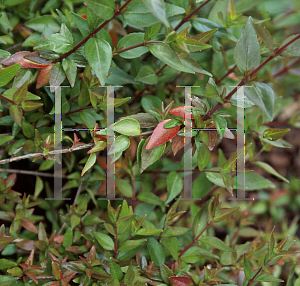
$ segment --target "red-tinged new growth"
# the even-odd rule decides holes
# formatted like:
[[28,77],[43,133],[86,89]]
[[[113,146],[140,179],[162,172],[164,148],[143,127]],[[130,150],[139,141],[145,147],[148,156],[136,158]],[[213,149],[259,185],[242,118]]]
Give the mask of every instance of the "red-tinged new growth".
[[147,150],[151,149],[155,147],[165,143],[172,139],[178,132],[180,130],[180,126],[176,126],[168,129],[164,128],[164,125],[171,119],[167,119],[158,124],[156,128],[154,130],[146,147]]
[[[169,111],[169,113],[177,116],[185,118],[185,106],[180,106],[175,108],[174,108]],[[191,111],[191,119],[194,119],[193,113]],[[187,106],[187,108],[191,107],[191,109],[192,111],[192,107],[190,106]]]

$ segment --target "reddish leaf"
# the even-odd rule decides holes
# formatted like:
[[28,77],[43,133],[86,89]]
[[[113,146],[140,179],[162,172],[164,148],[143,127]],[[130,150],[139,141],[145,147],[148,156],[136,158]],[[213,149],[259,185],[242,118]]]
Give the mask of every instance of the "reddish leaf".
[[184,147],[184,136],[175,135],[175,136],[172,140],[172,149],[174,156],[175,156],[180,149]]
[[87,19],[86,14],[84,14],[80,16],[86,20]]
[[[169,111],[169,113],[177,116],[185,118],[185,106],[179,106],[179,107],[174,108]],[[194,119],[193,113],[191,112],[191,119]],[[191,106],[186,106],[188,108]],[[193,107],[191,107],[191,111],[192,110]]]
[[148,150],[169,141],[170,140],[177,134],[180,128],[180,126],[176,126],[172,128],[168,129],[164,128],[164,124],[168,122],[171,119],[167,119],[157,125],[157,126],[154,130],[146,147],[147,151]]
[[4,66],[9,66],[13,65],[17,63],[21,60],[23,59],[23,58],[26,54],[30,54],[30,52],[28,51],[23,51],[19,52],[16,52],[16,53],[12,55],[1,64]]
[[38,284],[38,281],[36,277],[33,273],[27,272],[24,273],[30,278],[37,284]]
[[169,277],[169,280],[174,284],[177,286],[188,286],[192,283],[192,279],[188,277],[184,276],[177,276],[179,277],[172,276],[174,277]]
[[28,230],[35,233],[38,233],[38,231],[35,225],[30,221],[26,219],[22,219],[21,221],[21,225]]
[[36,87],[38,89],[44,86],[49,83],[50,77],[50,72],[53,66],[53,64],[51,64],[47,66],[43,68],[42,68],[40,72],[37,80]]
[[23,58],[21,60],[16,63],[20,63],[22,64],[22,68],[30,68],[41,69],[50,65],[51,64],[43,64],[31,61],[27,59]]
[[30,254],[25,263],[25,264],[30,265],[32,265],[34,256],[34,249],[32,249]]

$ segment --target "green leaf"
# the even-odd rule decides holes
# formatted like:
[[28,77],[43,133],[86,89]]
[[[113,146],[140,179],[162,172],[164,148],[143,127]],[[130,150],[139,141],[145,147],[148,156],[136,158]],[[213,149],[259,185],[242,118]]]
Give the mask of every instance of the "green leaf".
[[33,48],[35,49],[33,50],[40,50],[44,49],[47,50],[51,50],[57,53],[64,53],[69,52],[72,48],[72,41],[63,35],[58,33],[50,35],[47,39],[46,39]]
[[62,62],[62,65],[67,77],[70,84],[72,88],[74,87],[77,73],[77,67],[73,61],[67,58],[64,58]]
[[245,275],[247,280],[250,280],[252,276],[251,264],[247,261],[245,254],[244,255],[244,269]]
[[271,129],[266,129],[263,134],[263,138],[267,139],[268,140],[275,141],[281,138],[291,130],[289,129],[283,129],[269,128]]
[[161,158],[161,157],[164,152],[165,147],[166,145],[165,143],[148,150],[147,151],[146,147],[150,139],[150,136],[145,142],[142,148],[141,155],[141,172],[148,168],[151,165]]
[[169,45],[165,44],[153,44],[155,45],[149,47],[150,52],[157,58],[166,64],[175,69],[181,71],[194,74],[195,72],[187,68],[183,65],[181,61],[178,57],[175,51],[172,50]]
[[[117,49],[123,48],[121,49],[127,48],[134,45],[139,44],[144,42],[144,38],[145,34],[143,33],[131,33],[121,38],[123,39],[118,42]],[[120,57],[128,59],[136,58],[141,56],[149,51],[147,47],[143,46],[145,47],[140,47],[133,49],[127,51],[119,54]]]
[[175,276],[174,275],[173,273],[165,264],[161,263],[160,266],[160,274],[164,282],[168,285],[170,285],[170,282],[169,277]]
[[45,27],[47,27],[52,31],[50,32],[55,33],[59,31],[60,27],[60,25],[52,15],[46,15],[42,16],[36,17],[24,23],[24,25],[40,33],[43,33],[45,29]]
[[79,216],[75,214],[73,214],[70,219],[71,224],[71,228],[73,229],[78,225],[80,224],[80,220],[81,220]]
[[146,84],[152,85],[157,83],[158,82],[158,78],[155,72],[152,67],[148,65],[143,65],[136,77],[135,76],[135,80]]
[[114,250],[114,244],[113,240],[109,235],[99,232],[92,231],[93,234],[99,243],[104,249],[109,250]]
[[130,140],[125,135],[121,135],[116,138],[115,143],[114,149],[109,150],[108,155],[109,155],[120,152],[124,151],[128,148],[130,144]]
[[132,240],[128,240],[121,244],[119,248],[117,249],[120,251],[127,251],[142,245],[148,240],[144,238],[142,239]]
[[4,259],[0,259],[0,270],[6,269],[7,268],[11,268],[12,266],[16,266],[18,265],[14,262],[3,258]]
[[[288,46],[285,50],[281,55],[286,56],[300,56],[300,39],[297,40]],[[291,36],[286,39],[281,45],[280,47],[282,47],[283,46],[296,37],[300,35],[298,34]]]
[[152,261],[154,261],[154,265],[159,266],[160,264],[165,262],[165,257],[164,253],[163,248],[159,242],[153,237],[149,237],[148,240],[147,245],[150,255]]
[[212,247],[216,248],[220,250],[232,252],[233,252],[237,251],[227,246],[223,241],[216,237],[205,236],[207,237],[202,237],[201,236],[200,241]]
[[257,278],[256,277],[254,281],[257,282],[272,282],[270,283],[284,282],[284,280],[279,279],[271,275],[267,274],[263,274],[259,275]]
[[273,39],[269,31],[265,28],[258,24],[254,24],[254,27],[257,34],[261,39],[266,46],[267,46],[271,53],[272,51],[273,53],[274,47]]
[[225,172],[227,171],[222,171],[221,173],[225,188],[229,191],[229,192],[233,197],[233,179],[230,174],[231,173]]
[[80,32],[84,38],[88,36],[89,35],[91,31],[89,26],[86,20],[84,19],[80,16],[72,12],[71,11],[70,15],[74,21]]
[[289,180],[284,177],[277,172],[273,167],[268,164],[264,162],[257,161],[253,163],[259,166],[269,173],[281,179],[287,183],[290,183]]
[[259,66],[261,57],[260,46],[253,26],[253,22],[252,17],[249,17],[245,28],[240,38],[237,43],[236,47],[234,51],[234,58],[237,65],[240,71],[244,74],[250,70]]
[[104,222],[104,221],[100,219],[97,215],[87,215],[83,217],[82,221],[84,226],[88,226],[93,225]]
[[81,176],[82,176],[95,164],[96,160],[96,153],[94,153],[90,154],[90,155],[87,162],[86,163],[82,171]]
[[163,203],[160,198],[155,195],[154,193],[148,192],[144,192],[140,193],[137,197],[137,199],[148,203],[151,204],[158,205],[162,205]]
[[196,237],[204,230],[207,225],[209,221],[208,214],[208,210],[209,200],[201,209],[197,214],[194,219],[193,224],[193,229],[194,237]]
[[105,84],[105,80],[108,74],[110,67],[112,59],[112,51],[111,47],[107,41],[101,39],[95,38],[90,38],[85,45],[85,55],[89,63],[93,70],[96,74],[99,79],[101,85],[104,86]]
[[125,196],[129,198],[131,198],[133,194],[133,191],[132,186],[130,182],[124,179],[116,178],[115,181],[116,186],[121,193]]
[[[152,15],[152,14],[141,0],[136,0],[131,2],[123,15],[124,19],[130,24],[134,26],[143,27],[147,27],[160,22],[157,18]],[[168,18],[172,16],[185,13],[185,10],[183,8],[167,3],[165,3],[166,13],[166,17]]]
[[22,64],[17,64],[10,66],[1,70],[0,73],[0,87],[4,86],[5,85],[10,82],[10,80],[14,78],[14,77],[21,68],[22,66]]
[[197,158],[198,167],[201,172],[209,163],[211,158],[211,154],[209,150],[208,149],[205,144],[202,144],[200,148],[198,149]]
[[87,0],[86,3],[88,8],[98,17],[104,20],[108,20],[112,18],[114,15],[114,11],[115,5],[114,1],[110,0]]
[[28,138],[30,138],[34,137],[34,128],[23,116],[21,123],[22,121],[21,127],[22,125],[22,131],[24,135]]
[[68,247],[72,246],[73,240],[73,232],[72,228],[68,228],[64,235],[63,241],[63,245],[64,247]]
[[166,11],[165,2],[162,0],[142,0],[145,5],[152,14],[155,17],[167,27],[170,27],[170,24],[168,20],[166,15]]
[[183,181],[179,174],[175,171],[173,171],[169,173],[167,179],[167,190],[168,192],[166,200],[164,204],[165,205],[166,205],[171,202],[174,198],[178,196],[178,194],[182,191],[183,185]]
[[201,67],[193,58],[186,56],[185,58],[181,58],[180,60],[185,67],[197,73],[201,73],[209,76],[212,77],[212,74],[205,70],[201,68]]
[[[251,172],[246,172],[245,175],[245,190],[247,191],[265,189],[270,188],[274,188],[277,186],[270,181],[262,177],[255,173]],[[244,189],[244,180],[243,176],[238,177],[240,178],[237,182],[237,189]],[[234,188],[236,188],[236,177],[234,177]]]
[[132,118],[138,121],[140,125],[141,128],[147,128],[156,126],[158,123],[157,119],[152,115],[148,113],[138,113],[136,114],[130,115],[122,118],[120,119],[128,118]]
[[0,59],[6,58],[10,56],[11,54],[7,51],[0,49]]
[[83,122],[86,126],[87,128],[92,129],[96,123],[96,121],[94,117],[87,111],[89,110],[84,110],[80,112],[80,117]]
[[155,24],[150,26],[145,29],[145,33],[144,38],[145,41],[148,41],[156,36],[159,32],[161,28],[162,24],[163,23],[157,23]]
[[123,274],[120,266],[115,262],[114,261],[113,259],[110,259],[110,270],[111,278],[115,279],[115,278],[119,280],[119,282],[122,278]]
[[217,209],[214,216],[214,222],[220,222],[226,220],[228,218],[240,208],[238,207],[234,207],[236,208],[227,208]]
[[55,92],[56,87],[61,85],[61,84],[64,80],[66,77],[66,75],[62,67],[61,63],[56,63],[52,68],[50,72],[50,81],[49,79],[50,86],[50,90],[51,92]]
[[2,145],[10,141],[14,138],[14,136],[8,135],[4,135],[0,134],[0,145]]
[[209,80],[206,86],[206,88],[204,92],[203,91],[203,96],[205,96],[209,98],[214,99],[221,103],[223,103],[223,99],[221,97],[217,86],[212,78],[209,78]]
[[159,233],[163,231],[161,229],[151,228],[144,228],[144,227],[140,229],[136,232],[136,235],[151,236]]
[[144,95],[141,100],[141,104],[144,110],[147,112],[150,110],[153,110],[154,107],[160,110],[161,108],[162,100],[159,98],[155,96],[151,95]]
[[21,126],[21,122],[23,114],[22,110],[21,109],[18,105],[11,105],[9,109],[10,114],[14,121],[20,126]]
[[18,277],[14,277],[3,275],[1,275],[0,278],[0,282],[2,286],[10,286],[14,284],[18,279]]
[[245,92],[246,96],[264,112],[268,117],[271,121],[273,118],[273,112],[274,108],[275,96],[274,92],[272,88],[266,84],[259,82],[252,82],[253,87],[247,88],[245,88]]
[[127,270],[125,275],[124,280],[125,285],[133,285],[133,282],[135,278],[135,273],[133,269],[132,263],[131,261],[130,265]]
[[108,128],[112,129],[117,132],[127,136],[135,136],[141,133],[140,126],[137,120],[130,118],[125,118],[127,119],[123,119],[115,123],[114,126],[111,126]]
[[179,243],[177,238],[175,237],[172,237],[164,239],[161,242],[161,244],[169,250],[173,258],[177,261],[178,259],[178,255]]

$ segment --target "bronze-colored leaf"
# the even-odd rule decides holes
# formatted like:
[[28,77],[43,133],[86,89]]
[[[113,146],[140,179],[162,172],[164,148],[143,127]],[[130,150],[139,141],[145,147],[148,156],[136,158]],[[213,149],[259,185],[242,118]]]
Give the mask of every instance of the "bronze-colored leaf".
[[174,156],[176,155],[178,151],[184,147],[184,136],[175,135],[173,139],[172,140],[172,149]]

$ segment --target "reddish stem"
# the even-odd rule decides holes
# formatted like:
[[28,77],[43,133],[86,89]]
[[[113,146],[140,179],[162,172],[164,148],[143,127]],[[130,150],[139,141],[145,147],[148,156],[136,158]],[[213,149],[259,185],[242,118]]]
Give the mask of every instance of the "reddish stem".
[[1,98],[9,102],[14,105],[17,105],[17,103],[5,97],[1,94],[0,93],[0,98]]
[[[273,59],[282,53],[285,49],[287,47],[293,43],[297,40],[300,39],[300,34],[291,40],[283,46],[280,49],[279,47],[274,50],[274,54],[270,56],[262,63],[248,75],[244,76],[244,77],[237,87],[236,87],[225,97],[224,101],[226,101],[230,99],[236,92],[238,88],[238,87],[242,86],[250,79],[261,69],[268,63]],[[222,103],[218,103],[215,107],[208,112],[203,118],[203,121],[207,120],[210,116],[218,110],[222,105]]]
[[93,31],[86,37],[80,42],[75,46],[74,46],[72,50],[66,53],[61,55],[55,62],[60,62],[65,58],[74,53],[79,48],[83,45],[91,38],[96,34],[109,23],[113,19],[121,14],[122,10],[124,10],[127,6],[132,0],[127,0],[118,10],[111,19],[107,20],[101,24],[98,28]]

